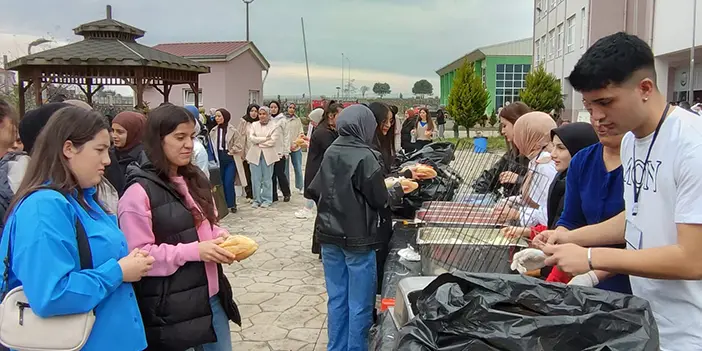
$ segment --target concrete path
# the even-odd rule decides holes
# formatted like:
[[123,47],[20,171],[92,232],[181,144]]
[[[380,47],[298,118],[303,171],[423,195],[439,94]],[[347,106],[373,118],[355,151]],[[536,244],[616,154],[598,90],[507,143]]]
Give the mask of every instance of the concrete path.
[[240,351],[251,350],[326,350],[327,338],[326,322],[327,300],[322,266],[316,255],[311,254],[311,240],[313,219],[303,220],[295,218],[294,213],[302,207],[304,200],[301,195],[294,194],[290,203],[277,202],[269,209],[253,209],[240,198],[239,213],[227,215],[221,224],[233,234],[243,234],[259,242],[260,249],[248,259],[225,268],[233,289],[234,295],[243,319],[241,328],[231,322],[232,350]]

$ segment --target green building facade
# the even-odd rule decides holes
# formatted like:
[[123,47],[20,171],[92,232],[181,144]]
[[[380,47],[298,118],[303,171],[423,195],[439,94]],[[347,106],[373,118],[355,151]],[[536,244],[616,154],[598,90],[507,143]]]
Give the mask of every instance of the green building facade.
[[457,71],[466,60],[474,65],[475,73],[481,77],[490,95],[489,103],[485,113],[489,114],[501,107],[507,102],[519,101],[519,92],[524,86],[525,75],[532,69],[532,53],[533,43],[532,38],[498,44],[477,49],[445,66],[436,72],[440,77],[440,104],[448,105],[449,96],[454,80]]

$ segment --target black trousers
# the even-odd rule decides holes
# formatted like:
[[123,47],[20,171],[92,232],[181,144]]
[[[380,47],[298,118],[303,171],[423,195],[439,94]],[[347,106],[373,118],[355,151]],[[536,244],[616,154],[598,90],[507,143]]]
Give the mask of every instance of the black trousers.
[[280,187],[284,197],[290,197],[291,195],[289,179],[285,176],[285,166],[288,161],[288,157],[283,157],[273,165],[274,167],[272,179],[272,183],[273,201],[278,201],[278,187]]
[[250,166],[248,162],[244,161],[243,163],[245,176],[247,181],[247,185],[244,189],[245,193],[247,199],[253,199],[253,194],[251,176]]

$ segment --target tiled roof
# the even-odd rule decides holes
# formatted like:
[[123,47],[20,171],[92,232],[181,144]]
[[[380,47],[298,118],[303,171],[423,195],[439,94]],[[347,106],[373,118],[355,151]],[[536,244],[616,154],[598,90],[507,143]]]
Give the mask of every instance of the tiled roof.
[[188,58],[199,57],[197,58],[216,57],[226,57],[249,43],[245,41],[229,41],[227,42],[206,42],[184,43],[172,43],[160,44],[153,47],[155,49],[174,55]]
[[135,42],[115,40],[87,39],[22,57],[7,64],[11,70],[26,65],[101,65],[124,66],[145,66],[184,70],[205,73],[209,73],[209,67],[200,63],[155,49]]

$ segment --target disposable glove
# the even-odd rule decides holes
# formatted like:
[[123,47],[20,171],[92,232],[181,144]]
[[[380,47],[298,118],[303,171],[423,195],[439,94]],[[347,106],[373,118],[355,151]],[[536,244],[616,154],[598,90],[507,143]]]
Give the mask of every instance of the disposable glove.
[[587,287],[593,287],[599,284],[599,280],[594,271],[589,271],[589,272],[575,276],[569,281],[568,285],[573,285]]
[[511,265],[511,269],[523,274],[530,271],[543,268],[545,266],[544,262],[547,256],[540,250],[531,248],[527,248],[516,253],[513,257]]

